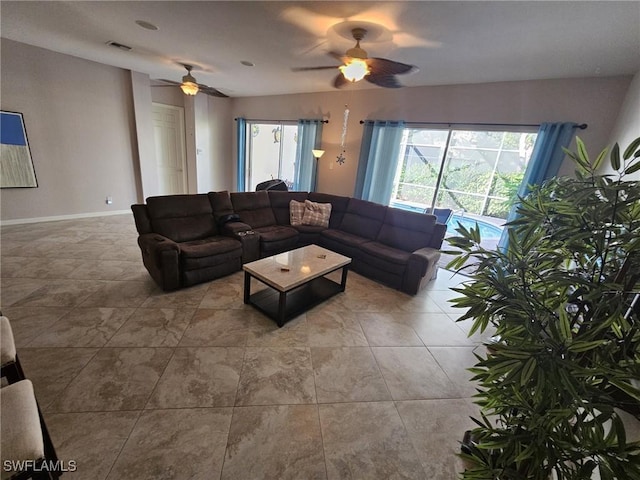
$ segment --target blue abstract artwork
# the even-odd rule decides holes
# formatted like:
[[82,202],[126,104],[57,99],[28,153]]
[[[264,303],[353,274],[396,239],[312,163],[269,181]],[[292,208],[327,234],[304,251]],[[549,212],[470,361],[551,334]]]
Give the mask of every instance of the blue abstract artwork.
[[22,114],[21,113],[1,111],[0,114],[0,187],[4,188],[27,187],[37,187],[37,182],[30,152]]

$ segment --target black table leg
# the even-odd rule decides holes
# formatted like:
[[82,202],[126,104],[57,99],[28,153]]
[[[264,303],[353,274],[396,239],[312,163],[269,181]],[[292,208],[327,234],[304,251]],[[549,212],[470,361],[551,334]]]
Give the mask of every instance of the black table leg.
[[286,312],[286,293],[284,292],[280,292],[279,295],[279,302],[277,319],[277,323],[279,327],[283,326],[285,322]]
[[340,291],[344,292],[346,287],[347,278],[348,270],[348,266],[344,266],[342,269],[342,274],[341,283],[340,285],[341,289]]
[[251,279],[251,275],[247,272],[245,270],[244,287],[244,304],[249,304],[250,302],[250,297]]

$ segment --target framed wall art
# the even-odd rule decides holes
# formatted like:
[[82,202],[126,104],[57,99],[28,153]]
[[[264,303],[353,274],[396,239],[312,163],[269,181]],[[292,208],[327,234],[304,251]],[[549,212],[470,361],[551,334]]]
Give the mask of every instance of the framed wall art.
[[4,111],[0,111],[0,188],[38,187],[37,182],[29,146],[22,113]]

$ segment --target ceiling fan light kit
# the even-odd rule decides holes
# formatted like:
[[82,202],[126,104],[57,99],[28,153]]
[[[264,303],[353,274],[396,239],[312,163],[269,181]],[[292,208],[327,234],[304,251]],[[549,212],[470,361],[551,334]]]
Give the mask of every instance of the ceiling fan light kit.
[[190,65],[184,65],[187,71],[187,75],[182,77],[182,83],[180,86],[181,90],[187,95],[195,95],[198,93],[199,89],[196,79],[191,75],[191,71],[193,67]]
[[[365,79],[370,83],[385,88],[398,88],[402,86],[395,75],[404,74],[419,70],[413,65],[406,64],[383,58],[369,58],[367,52],[360,47],[360,41],[365,37],[367,30],[363,28],[353,28],[351,32],[353,37],[356,41],[356,45],[346,51],[344,55],[334,52],[329,52],[330,56],[341,61],[343,65],[337,66],[340,72],[333,82],[334,88],[341,88],[348,84]],[[308,71],[332,69],[336,66],[320,66],[312,67],[293,68],[294,71]]]
[[365,61],[361,59],[355,58],[345,65],[342,65],[338,67],[342,74],[348,81],[352,82],[356,82],[361,80],[370,73],[369,67]]

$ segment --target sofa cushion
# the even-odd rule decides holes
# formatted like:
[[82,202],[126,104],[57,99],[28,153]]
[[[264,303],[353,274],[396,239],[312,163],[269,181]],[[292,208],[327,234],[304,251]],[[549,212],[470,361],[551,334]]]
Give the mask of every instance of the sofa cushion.
[[363,252],[376,258],[393,264],[405,266],[408,262],[411,256],[411,253],[376,242],[365,242],[361,247]]
[[331,203],[319,203],[306,200],[304,206],[304,212],[302,220],[302,225],[320,226],[328,229],[332,206]]
[[218,221],[221,217],[235,213],[231,202],[230,195],[228,191],[221,191],[217,192],[210,192],[207,194],[212,207],[213,214],[216,221]]
[[308,192],[273,191],[268,191],[268,193],[270,204],[278,225],[290,225],[290,201],[293,200],[304,203],[307,198]]
[[335,229],[328,229],[321,232],[321,237],[332,240],[348,246],[359,247],[363,244],[370,241],[363,237],[339,230]]
[[316,192],[310,192],[307,198],[311,201],[321,203],[331,203],[332,207],[331,216],[329,222],[329,228],[338,228],[342,221],[345,210],[346,211],[350,198],[348,197]]
[[262,256],[267,256],[287,250],[293,249],[297,246],[298,238],[298,231],[292,227],[275,225],[277,226],[268,226],[259,228],[254,230],[260,235],[260,250]]
[[289,208],[290,214],[290,220],[289,222],[291,226],[299,226],[303,224],[303,218],[305,210],[305,203],[294,200],[291,200]]
[[267,191],[263,191],[254,192],[235,192],[230,195],[234,210],[240,216],[241,221],[251,226],[254,230],[262,227],[276,225],[276,219],[272,209]]
[[377,241],[383,244],[408,252],[412,252],[421,248],[430,246],[437,218],[433,215],[415,212],[406,211],[393,208],[388,208],[385,217],[384,222],[378,235]]
[[375,203],[354,198],[350,198],[349,202],[341,223],[339,229],[345,232],[372,240],[376,239],[381,227],[388,207]]
[[214,219],[210,202],[206,194],[189,194],[185,195],[174,195],[151,197],[147,198],[147,209],[153,231],[176,242],[182,242],[201,239],[214,236],[218,233]]
[[220,255],[241,248],[241,243],[237,240],[227,237],[217,236],[188,242],[184,242],[179,245],[181,255],[186,258],[195,258]]

